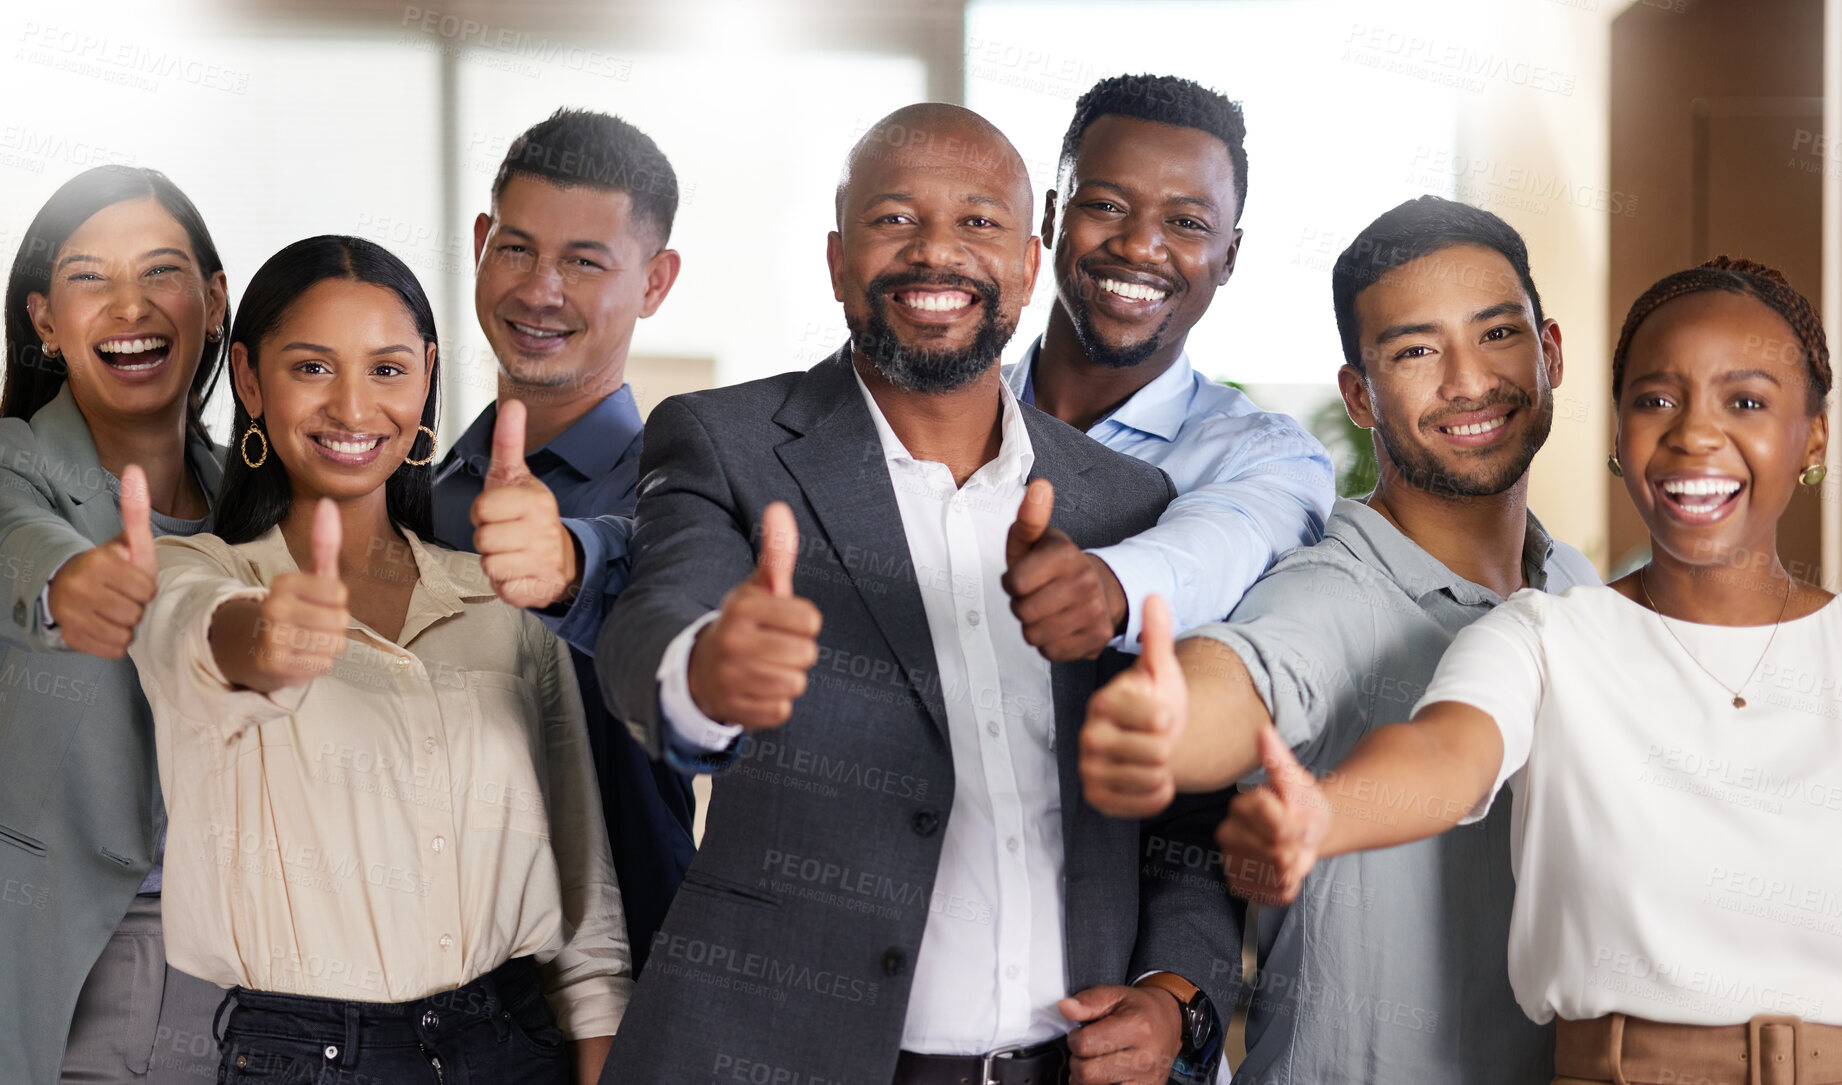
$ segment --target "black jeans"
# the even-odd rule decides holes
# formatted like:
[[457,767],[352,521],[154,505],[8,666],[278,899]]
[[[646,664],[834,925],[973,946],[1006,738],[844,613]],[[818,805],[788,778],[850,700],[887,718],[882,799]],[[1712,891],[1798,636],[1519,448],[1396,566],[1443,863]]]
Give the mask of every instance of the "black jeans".
[[565,1043],[539,987],[536,967],[529,957],[518,958],[457,989],[407,1003],[367,1003],[231,989],[219,1011],[233,1006],[220,1042],[219,1085],[262,1083],[266,1085],[560,1085],[568,1080],[570,1068]]

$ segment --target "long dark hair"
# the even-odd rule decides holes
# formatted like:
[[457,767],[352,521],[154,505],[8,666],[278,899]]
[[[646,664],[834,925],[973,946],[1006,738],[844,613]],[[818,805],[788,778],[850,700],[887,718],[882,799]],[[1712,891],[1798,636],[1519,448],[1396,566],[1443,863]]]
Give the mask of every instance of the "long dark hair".
[[[55,397],[66,382],[68,371],[62,358],[46,356],[28,310],[27,299],[32,292],[47,293],[56,256],[72,233],[98,212],[117,203],[152,196],[186,231],[204,281],[223,270],[223,263],[200,213],[186,195],[163,173],[149,168],[106,165],[84,171],[62,185],[45,203],[27,229],[12,266],[4,299],[6,360],[4,386],[0,393],[0,416],[28,419]],[[206,342],[187,397],[186,422],[189,439],[209,444],[209,437],[202,420],[202,411],[222,370],[228,347],[228,341]],[[232,316],[227,304],[224,320],[228,324]]]
[[[439,382],[438,338],[432,306],[415,275],[401,260],[373,242],[352,236],[322,235],[292,243],[267,260],[250,280],[227,341],[245,345],[251,369],[256,370],[262,339],[275,329],[292,305],[313,286],[328,279],[344,279],[388,288],[402,300],[425,346],[437,346],[420,423],[434,430]],[[274,454],[259,468],[248,467],[238,447],[252,420],[240,396],[235,396],[234,418],[231,447],[216,506],[215,533],[231,545],[255,540],[281,521],[291,507],[293,493],[287,471]],[[432,536],[432,465],[403,463],[386,482],[386,509],[391,523],[424,539]],[[419,440],[411,439],[412,456]],[[252,440],[252,450],[263,447]]]

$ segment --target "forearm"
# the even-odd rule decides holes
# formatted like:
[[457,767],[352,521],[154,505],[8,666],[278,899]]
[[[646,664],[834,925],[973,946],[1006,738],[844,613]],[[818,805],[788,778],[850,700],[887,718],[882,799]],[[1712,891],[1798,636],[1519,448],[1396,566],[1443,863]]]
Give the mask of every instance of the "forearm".
[[234,598],[217,607],[211,618],[209,638],[214,660],[224,677],[233,687],[249,689],[265,693],[275,692],[282,685],[259,670],[257,651],[261,601],[253,598]]
[[1189,690],[1189,716],[1170,759],[1177,792],[1184,793],[1214,792],[1231,786],[1260,767],[1256,737],[1261,729],[1271,725],[1271,716],[1240,657],[1223,643],[1203,637],[1178,642],[1177,653]]
[[1367,735],[1340,767],[1319,781],[1332,818],[1319,854],[1325,856],[1389,847],[1434,836],[1459,824],[1491,790],[1503,758],[1502,736],[1490,717],[1478,709],[1455,702],[1442,702],[1425,707],[1412,722],[1381,727]]
[[570,1042],[569,1046],[575,1082],[579,1085],[595,1085],[600,1081],[604,1065],[611,1048],[613,1036],[598,1036],[581,1038]]

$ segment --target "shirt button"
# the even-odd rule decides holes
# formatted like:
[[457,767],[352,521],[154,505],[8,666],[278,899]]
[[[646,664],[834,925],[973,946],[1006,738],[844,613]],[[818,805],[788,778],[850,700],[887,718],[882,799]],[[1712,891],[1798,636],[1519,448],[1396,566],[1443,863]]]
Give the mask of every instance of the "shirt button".
[[1020,970],[1018,966],[1014,964],[1007,967],[1006,972],[1006,977],[1013,981],[1017,980],[1020,974]]
[[435,836],[431,843],[432,850],[437,853],[442,852],[445,846],[445,836]]
[[967,613],[967,620],[969,625],[976,628],[980,623],[980,613],[976,610],[972,610]]
[[436,751],[437,745],[436,741],[432,736],[424,739],[423,746],[425,751],[432,754]]
[[921,810],[914,815],[911,822],[913,830],[919,835],[926,836],[932,835],[938,829],[939,819],[937,814],[930,810]]
[[1021,846],[1019,838],[1015,836],[1007,838],[1006,844],[1007,850],[1014,854],[1018,852]]
[[400,656],[396,658],[395,663],[399,668],[406,668],[410,666],[411,660],[406,656]]
[[996,721],[987,721],[986,729],[989,735],[995,737],[999,734],[1000,728]]
[[453,942],[452,936],[444,933],[439,937],[438,942],[439,946],[444,950],[450,948]]
[[900,974],[906,966],[906,954],[899,949],[891,948],[882,955],[881,962],[882,971],[889,976],[894,976]]

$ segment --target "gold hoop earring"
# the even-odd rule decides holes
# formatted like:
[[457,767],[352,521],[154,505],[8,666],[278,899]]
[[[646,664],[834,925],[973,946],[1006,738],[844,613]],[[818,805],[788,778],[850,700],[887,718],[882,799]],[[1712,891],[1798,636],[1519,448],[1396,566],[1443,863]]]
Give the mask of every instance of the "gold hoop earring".
[[[420,460],[406,458],[405,463],[414,466],[423,466],[432,462],[435,458],[436,440],[436,433],[429,426],[418,426],[418,434],[425,432],[430,436],[430,450],[428,456]],[[412,451],[414,441],[412,437]]]
[[1621,464],[1615,452],[1609,454],[1606,461],[1608,469],[1613,476],[1618,478],[1622,478],[1624,474]]
[[1817,464],[1806,468],[1799,474],[1799,482],[1804,486],[1813,488],[1821,484],[1826,477],[1827,471],[1825,465]]
[[[269,456],[269,442],[256,420],[252,419],[249,427],[244,433],[239,444],[239,451],[244,462],[250,469],[258,469],[264,464]],[[247,441],[251,435],[256,436],[261,444],[260,458],[252,460],[247,450]]]

